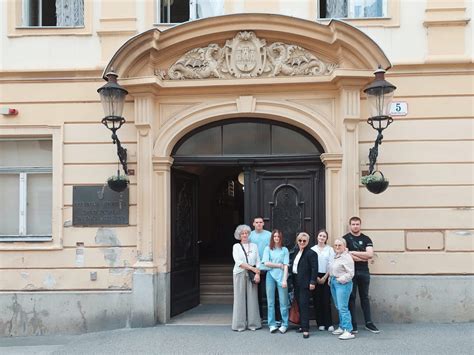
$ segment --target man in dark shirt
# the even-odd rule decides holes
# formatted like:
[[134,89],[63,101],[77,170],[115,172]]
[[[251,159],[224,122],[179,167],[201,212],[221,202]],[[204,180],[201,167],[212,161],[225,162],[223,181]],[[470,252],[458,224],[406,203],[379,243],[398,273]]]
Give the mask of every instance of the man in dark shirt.
[[355,263],[355,274],[353,280],[353,287],[349,302],[349,308],[351,315],[353,327],[353,333],[357,333],[357,324],[355,316],[355,304],[358,288],[361,305],[365,319],[366,329],[374,333],[379,333],[379,331],[372,321],[371,317],[369,297],[370,271],[369,273],[368,261],[373,258],[373,244],[371,239],[366,235],[361,232],[361,219],[358,217],[351,217],[349,221],[350,232],[343,237],[346,241],[348,249]]

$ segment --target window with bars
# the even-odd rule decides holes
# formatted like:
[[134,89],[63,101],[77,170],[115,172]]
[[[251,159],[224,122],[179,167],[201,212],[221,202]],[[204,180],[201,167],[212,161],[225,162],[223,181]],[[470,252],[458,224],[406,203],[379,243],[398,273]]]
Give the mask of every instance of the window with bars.
[[22,27],[84,27],[84,0],[22,0]]
[[0,241],[32,241],[51,240],[52,234],[52,139],[33,139],[0,139]]
[[319,0],[319,14],[320,18],[379,18],[387,16],[387,0]]

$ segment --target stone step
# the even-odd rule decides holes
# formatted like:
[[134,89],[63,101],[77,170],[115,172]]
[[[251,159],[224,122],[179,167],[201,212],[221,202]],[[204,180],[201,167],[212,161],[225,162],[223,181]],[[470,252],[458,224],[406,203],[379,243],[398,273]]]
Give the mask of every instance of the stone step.
[[233,302],[233,294],[229,295],[230,294],[214,294],[216,293],[210,294],[203,294],[201,291],[200,299],[200,303],[203,304],[232,304]]
[[228,284],[232,285],[233,283],[233,278],[232,274],[201,274],[200,276],[200,280],[201,284]]
[[231,284],[202,284],[202,282],[200,286],[201,294],[228,294],[232,295],[233,293],[233,285]]

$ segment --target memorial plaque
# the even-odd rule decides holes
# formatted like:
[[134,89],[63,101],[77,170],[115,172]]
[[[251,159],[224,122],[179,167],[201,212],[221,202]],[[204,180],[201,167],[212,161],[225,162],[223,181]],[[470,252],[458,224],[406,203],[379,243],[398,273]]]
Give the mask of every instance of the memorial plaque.
[[97,185],[93,186],[73,186],[73,226],[100,226],[125,225],[129,225],[129,189],[119,193],[113,191],[106,185]]

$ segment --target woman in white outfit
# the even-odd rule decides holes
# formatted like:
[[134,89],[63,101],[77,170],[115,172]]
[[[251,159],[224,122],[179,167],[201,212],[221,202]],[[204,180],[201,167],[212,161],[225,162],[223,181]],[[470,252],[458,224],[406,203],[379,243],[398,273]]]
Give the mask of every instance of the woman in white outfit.
[[[233,306],[232,329],[236,331],[243,331],[247,329],[254,330],[261,328],[261,321],[258,304],[258,284],[260,281],[260,271],[257,267],[260,263],[257,245],[249,242],[248,238],[251,231],[250,227],[246,225],[240,225],[235,229],[234,237],[241,242],[233,245],[233,258],[235,262],[233,270],[233,281],[234,295]],[[255,279],[256,285],[249,280],[248,270],[252,271],[256,274]]]

